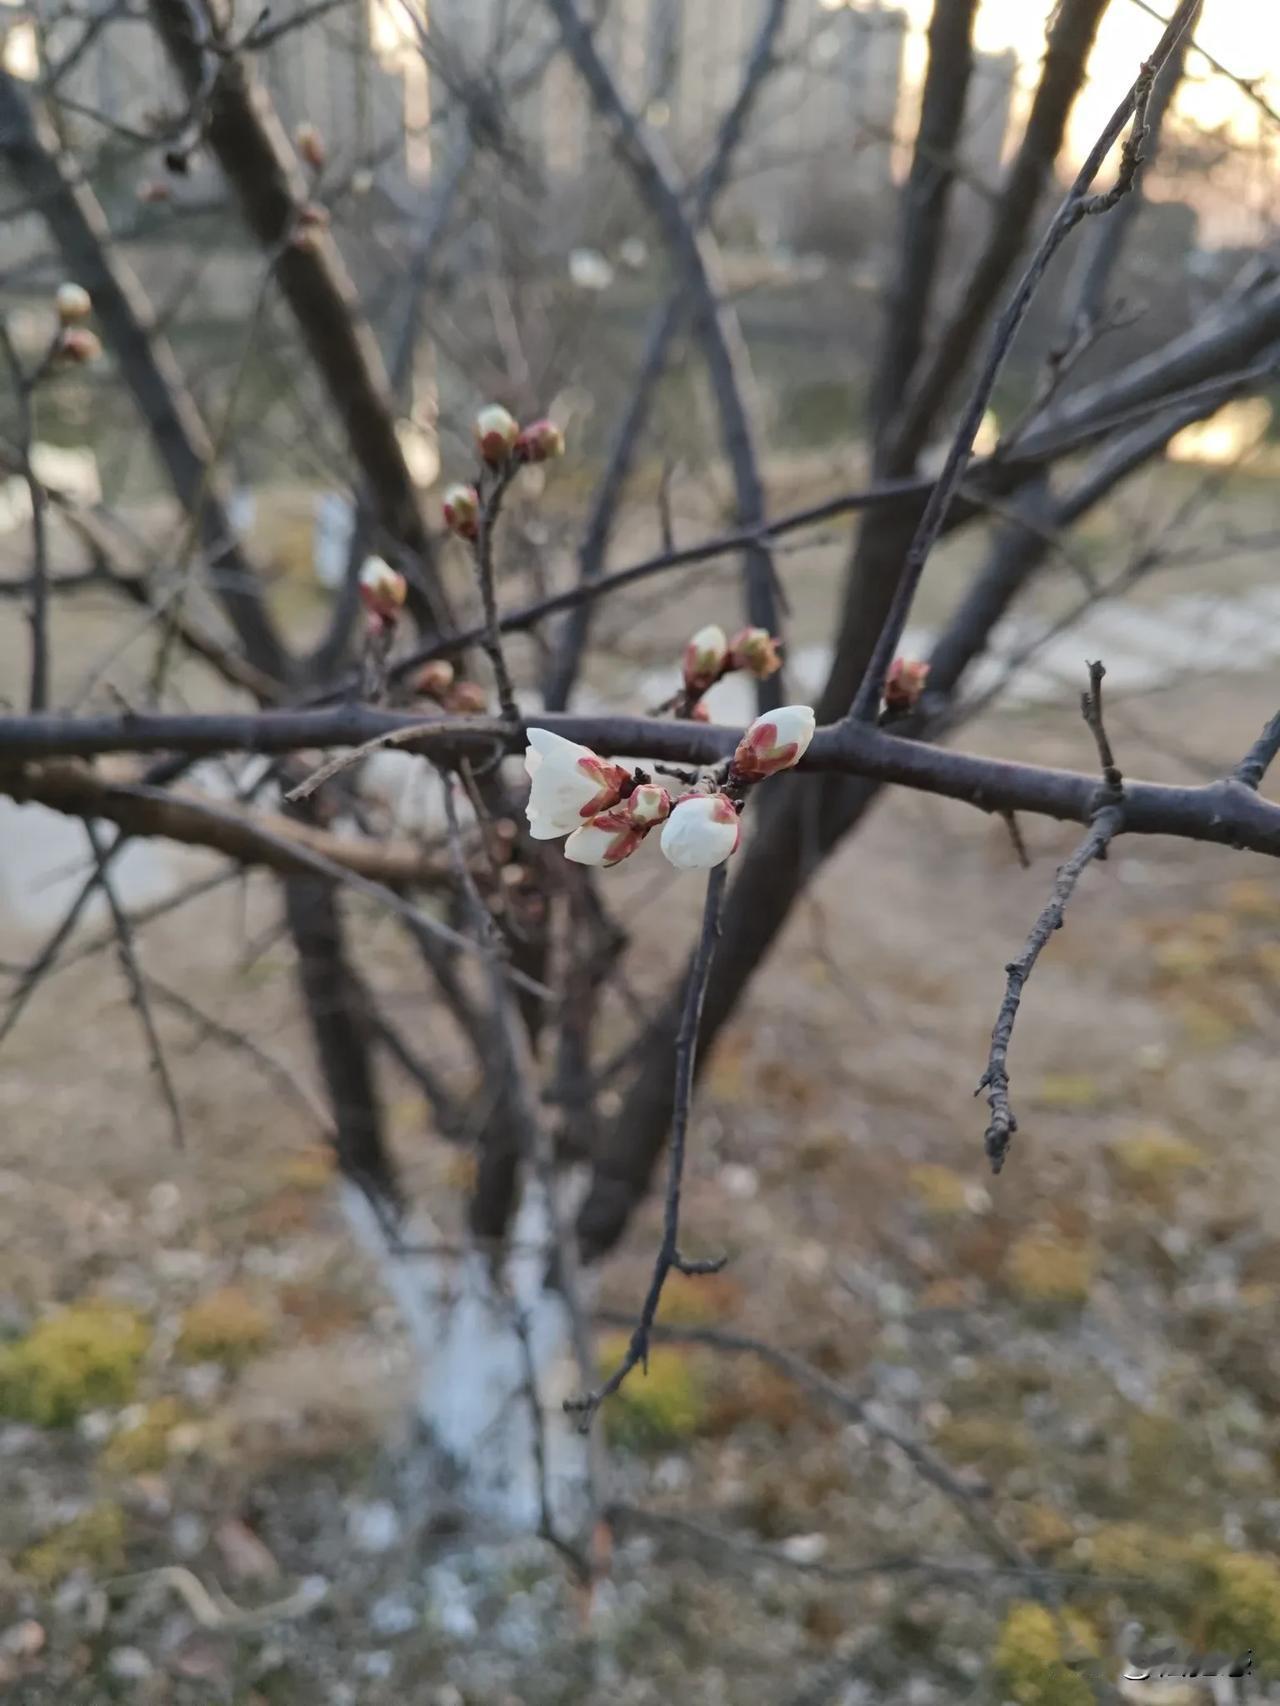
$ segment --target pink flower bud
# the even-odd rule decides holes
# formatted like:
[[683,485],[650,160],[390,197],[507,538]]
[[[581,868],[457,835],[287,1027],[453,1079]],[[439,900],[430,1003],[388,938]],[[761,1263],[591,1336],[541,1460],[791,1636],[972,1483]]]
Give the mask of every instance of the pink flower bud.
[[297,152],[307,165],[316,171],[322,170],[328,154],[320,131],[313,123],[303,122],[296,127],[294,138]]
[[883,700],[886,710],[900,712],[913,708],[920,701],[931,666],[925,661],[900,657],[893,661],[885,681]]
[[515,454],[519,460],[529,463],[540,463],[563,456],[565,448],[563,434],[558,426],[549,419],[540,419],[528,425],[521,430],[515,444]]
[[730,663],[732,668],[746,671],[758,680],[768,679],[782,667],[777,648],[777,641],[765,628],[747,627],[738,632],[730,642]]
[[452,714],[465,715],[480,715],[488,710],[488,696],[478,682],[464,680],[456,683],[449,691],[444,701],[445,708]]
[[395,623],[407,597],[407,584],[403,576],[379,557],[369,557],[360,571],[358,582],[359,595],[367,613],[381,622]]
[[495,404],[487,406],[480,411],[475,421],[475,438],[482,457],[489,465],[497,467],[505,463],[516,445],[520,432],[519,424],[504,407]]
[[662,829],[660,843],[662,852],[673,865],[681,869],[708,869],[723,862],[736,851],[740,838],[740,818],[732,802],[723,794],[690,794],[677,801]]
[[626,816],[632,825],[645,831],[664,821],[670,815],[671,801],[667,790],[656,784],[640,784],[635,788],[625,803]]
[[474,486],[455,482],[447,487],[443,495],[443,514],[446,525],[453,532],[466,539],[473,539],[477,536],[480,505],[479,494]]
[[690,639],[685,647],[683,659],[683,677],[686,692],[699,695],[721,678],[728,656],[728,644],[723,629],[712,623],[697,631]]
[[745,732],[735,752],[731,767],[732,774],[742,781],[758,781],[794,766],[807,749],[815,731],[815,716],[810,706],[786,706],[758,717]]
[[84,365],[97,360],[102,355],[102,345],[95,333],[84,327],[71,327],[63,331],[58,339],[57,353],[60,360],[76,365]]
[[55,301],[60,323],[64,326],[69,326],[88,317],[92,309],[91,299],[88,292],[79,284],[72,282],[65,282],[57,289]]
[[704,699],[700,699],[690,708],[687,719],[704,723],[710,723],[712,719],[710,711]]
[[619,802],[628,774],[624,768],[604,761],[590,749],[541,727],[530,727],[524,765],[532,782],[525,812],[533,839],[554,839],[582,826],[584,821],[607,812]]
[[296,215],[294,227],[289,239],[290,247],[302,252],[313,253],[319,249],[322,236],[330,221],[328,210],[316,204],[308,203],[299,209]]
[[565,857],[573,862],[589,866],[610,867],[619,863],[638,848],[644,837],[644,832],[632,824],[626,811],[620,809],[597,815],[570,833],[564,847]]
[[453,665],[445,659],[436,659],[425,663],[413,678],[413,689],[416,694],[442,701],[453,685],[455,673]]

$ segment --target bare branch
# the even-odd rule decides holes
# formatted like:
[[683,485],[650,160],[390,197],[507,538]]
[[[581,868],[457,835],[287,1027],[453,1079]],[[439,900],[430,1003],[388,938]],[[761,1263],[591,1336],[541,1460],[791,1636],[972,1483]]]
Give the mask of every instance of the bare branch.
[[1054,932],[1063,926],[1066,908],[1085,869],[1096,860],[1104,859],[1111,840],[1125,827],[1125,799],[1121,773],[1116,766],[1103,720],[1101,683],[1105,672],[1100,661],[1089,665],[1090,688],[1082,697],[1082,713],[1097,745],[1103,777],[1089,831],[1072,855],[1057,870],[1050,899],[1034,924],[1021,954],[1006,966],[1006,991],[993,1031],[988,1065],[975,1093],[986,1090],[992,1116],[985,1135],[986,1150],[994,1173],[1001,1172],[1010,1142],[1019,1127],[1009,1099],[1008,1050],[1023,990],[1040,954]]
[[445,862],[409,841],[380,841],[336,834],[274,813],[250,812],[238,806],[193,795],[175,794],[134,779],[109,778],[77,763],[55,762],[30,765],[12,773],[0,763],[0,791],[21,803],[37,803],[71,816],[110,820],[131,837],[158,837],[222,853],[246,866],[258,865],[291,874],[314,869],[307,855],[317,855],[336,868],[389,884],[437,888],[448,879]]
[[1056,251],[1076,225],[1099,204],[1087,193],[1114,144],[1131,120],[1140,127],[1154,77],[1173,52],[1199,1],[1185,0],[1094,145],[1026,267],[1017,288],[995,324],[984,361],[941,470],[904,559],[889,611],[848,715],[865,720],[874,714],[887,670],[898,645],[928,557],[941,532],[951,502],[959,486],[997,378],[1032,299]]
[[151,1065],[170,1116],[175,1144],[180,1149],[185,1148],[185,1128],[179,1100],[152,1014],[146,983],[137,959],[130,921],[121,904],[107,861],[109,849],[105,847],[95,824],[86,817],[84,828],[94,858],[98,881],[105,895],[115,931],[120,965],[144,1034]]
[[663,1234],[646,1297],[622,1362],[601,1386],[579,1398],[566,1400],[566,1409],[579,1415],[581,1430],[586,1431],[602,1402],[619,1389],[630,1372],[639,1365],[647,1372],[651,1336],[665,1283],[672,1270],[686,1275],[716,1272],[724,1265],[723,1259],[708,1262],[687,1260],[679,1248],[679,1224],[687,1132],[693,1093],[698,1030],[709,971],[719,932],[727,869],[724,862],[713,869],[708,880],[701,928],[688,980],[679,1034],[677,1038],[675,1099],[669,1152]]
[[[574,0],[545,0],[560,26],[562,38],[644,201],[649,206],[682,273],[720,413],[725,452],[734,477],[739,521],[744,529],[759,531],[765,520],[765,497],[747,399],[748,379],[740,331],[714,280],[714,253],[687,216],[669,166],[626,105]],[[743,571],[748,621],[775,634],[781,631],[776,575],[769,550],[759,543],[745,549]],[[761,710],[780,704],[781,679],[778,674],[757,686]]]

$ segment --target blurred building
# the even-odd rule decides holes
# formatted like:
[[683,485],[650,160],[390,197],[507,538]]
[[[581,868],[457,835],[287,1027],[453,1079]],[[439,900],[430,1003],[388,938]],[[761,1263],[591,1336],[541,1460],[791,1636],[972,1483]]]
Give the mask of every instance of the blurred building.
[[764,241],[852,254],[862,252],[871,238],[871,214],[890,194],[908,19],[898,7],[877,3],[832,8],[818,0],[793,0],[779,52],[781,64],[763,88],[752,147],[738,192],[754,213],[758,236]]
[[[360,164],[393,178],[403,173],[405,153],[405,97],[402,77],[383,65],[374,39],[372,17],[367,0],[355,0],[284,34],[254,58],[257,69],[270,91],[282,122],[291,131],[304,120],[319,126],[335,164],[345,169]],[[69,134],[89,145],[109,137],[111,126],[146,134],[159,116],[180,114],[186,105],[159,39],[145,14],[120,13],[81,53],[58,86]],[[119,11],[115,0],[88,0],[88,4],[53,20],[46,32],[46,54],[54,62],[80,39],[87,15]],[[293,4],[272,6],[269,23],[275,29],[312,10],[297,0]]]

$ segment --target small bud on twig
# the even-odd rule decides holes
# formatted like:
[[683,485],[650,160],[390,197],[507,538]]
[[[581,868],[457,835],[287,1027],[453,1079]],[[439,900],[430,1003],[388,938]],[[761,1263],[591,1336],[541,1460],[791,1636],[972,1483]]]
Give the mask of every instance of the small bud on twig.
[[480,410],[475,423],[475,437],[481,456],[491,466],[498,467],[505,463],[513,451],[520,434],[520,428],[513,416],[503,406],[492,404]]
[[425,663],[413,678],[412,687],[416,694],[443,702],[454,683],[455,673],[453,665],[445,659],[436,659]]
[[780,708],[757,718],[744,733],[731,762],[731,776],[740,781],[756,782],[794,766],[806,751],[813,737],[816,721],[812,708],[800,704]]
[[69,327],[62,332],[57,342],[57,355],[60,360],[75,365],[84,365],[97,360],[102,354],[102,344],[94,332],[84,327]]
[[690,639],[685,647],[683,659],[683,678],[686,691],[691,695],[699,695],[721,678],[728,656],[728,643],[722,627],[711,623],[697,631]]
[[313,123],[303,122],[296,127],[294,138],[297,151],[305,163],[315,171],[320,171],[326,162],[327,152],[321,132]]
[[55,299],[58,316],[62,326],[70,326],[88,317],[92,310],[92,303],[88,292],[79,284],[72,282],[64,282],[57,290]]
[[886,679],[883,694],[884,707],[887,711],[900,712],[912,709],[920,701],[931,666],[924,661],[899,657],[893,661]]
[[520,461],[528,463],[540,463],[563,456],[565,449],[563,433],[557,425],[549,419],[540,419],[522,428],[515,443],[515,455]]
[[740,818],[733,803],[724,793],[686,795],[676,803],[662,830],[660,847],[667,860],[679,869],[709,869],[724,862],[736,851],[740,840]]
[[443,515],[447,528],[467,540],[477,537],[480,508],[479,494],[474,486],[461,483],[454,483],[447,487],[443,495]]
[[626,812],[630,822],[637,828],[648,829],[662,822],[671,814],[672,802],[666,789],[655,783],[643,783],[635,787],[625,803]]
[[371,557],[365,560],[359,575],[358,586],[360,598],[367,612],[381,623],[395,623],[406,600],[407,584],[403,576],[381,558]]
[[463,715],[483,715],[488,709],[488,697],[484,689],[480,684],[473,681],[464,680],[456,683],[449,691],[444,701],[445,708],[452,714]]
[[306,252],[314,252],[318,247],[323,233],[330,223],[330,216],[327,209],[315,203],[307,203],[298,210],[289,242],[294,249]]
[[769,679],[782,667],[776,640],[765,628],[749,627],[739,631],[729,643],[729,661],[732,668],[746,671],[759,680]]

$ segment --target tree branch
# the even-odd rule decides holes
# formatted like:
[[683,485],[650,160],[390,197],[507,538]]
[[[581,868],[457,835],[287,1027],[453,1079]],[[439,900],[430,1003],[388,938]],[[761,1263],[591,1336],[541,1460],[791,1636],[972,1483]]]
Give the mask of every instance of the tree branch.
[[1089,665],[1089,690],[1081,696],[1082,713],[1097,745],[1103,778],[1087,835],[1056,873],[1050,900],[1038,916],[1021,954],[1006,966],[1006,992],[993,1030],[988,1065],[975,1093],[986,1090],[992,1116],[985,1135],[986,1150],[994,1174],[1002,1170],[1010,1141],[1019,1127],[1009,1099],[1008,1051],[1023,989],[1052,933],[1063,926],[1066,908],[1085,869],[1096,860],[1104,859],[1111,840],[1125,827],[1124,792],[1121,774],[1116,766],[1103,720],[1101,684],[1105,671],[1100,661]]
[[694,1262],[684,1258],[679,1247],[679,1223],[688,1122],[692,1103],[698,1031],[712,957],[718,939],[727,868],[723,862],[712,870],[708,880],[701,928],[689,975],[675,1054],[675,1093],[662,1238],[640,1315],[621,1363],[600,1387],[581,1397],[564,1401],[566,1410],[578,1415],[582,1431],[587,1431],[599,1406],[620,1388],[627,1376],[639,1365],[647,1372],[650,1340],[665,1283],[672,1271],[694,1275],[719,1271],[724,1261]]
[[[719,411],[725,452],[734,478],[739,523],[747,530],[759,532],[765,521],[765,499],[747,398],[748,378],[740,331],[713,278],[714,256],[687,216],[670,169],[623,100],[573,0],[545,0],[560,26],[562,38],[644,201],[652,213],[684,278]],[[758,542],[745,548],[743,573],[748,621],[773,633],[781,632],[775,568],[768,549]],[[760,709],[781,704],[781,677],[757,684]]]
[[[1184,0],[1127,94],[1106,124],[1031,258],[1014,293],[995,323],[986,355],[936,483],[906,553],[885,621],[848,715],[865,720],[874,714],[888,669],[899,642],[926,563],[941,532],[951,502],[961,482],[997,378],[1032,299],[1057,249],[1084,216],[1111,203],[1091,198],[1088,192],[1115,142],[1131,121],[1140,129],[1153,79],[1175,48],[1199,1]],[[1130,183],[1137,163],[1136,153],[1127,179]]]

